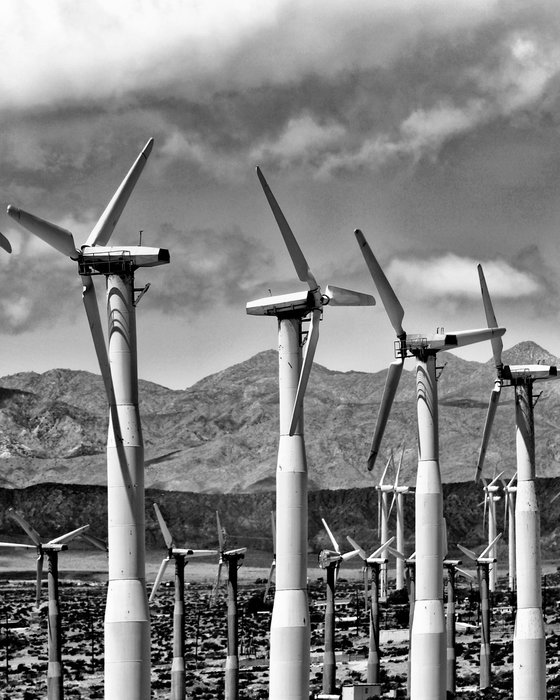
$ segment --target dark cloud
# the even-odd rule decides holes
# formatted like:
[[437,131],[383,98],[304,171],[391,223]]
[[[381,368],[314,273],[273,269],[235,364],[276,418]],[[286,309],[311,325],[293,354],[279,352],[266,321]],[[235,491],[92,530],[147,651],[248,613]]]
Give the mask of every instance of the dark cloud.
[[169,248],[171,261],[168,269],[162,270],[165,279],[158,286],[158,293],[146,296],[146,305],[151,304],[151,308],[157,307],[162,312],[172,314],[177,312],[194,314],[203,313],[216,306],[244,304],[255,295],[262,295],[262,280],[266,278],[272,263],[271,255],[260,242],[248,238],[237,228],[221,232],[205,229],[180,231],[171,224],[161,226],[161,234],[157,237]]

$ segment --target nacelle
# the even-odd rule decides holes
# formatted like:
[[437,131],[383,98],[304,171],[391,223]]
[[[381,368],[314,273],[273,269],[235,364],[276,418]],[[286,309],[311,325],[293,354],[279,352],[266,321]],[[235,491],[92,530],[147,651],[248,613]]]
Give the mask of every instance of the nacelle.
[[268,297],[248,302],[246,306],[246,312],[250,315],[268,315],[273,316],[292,315],[305,315],[315,308],[315,301],[311,291],[308,291]]
[[123,269],[135,269],[141,267],[156,266],[169,263],[170,259],[169,251],[165,249],[140,246],[119,247],[115,246],[83,246],[79,259],[80,273],[90,274],[92,270],[99,273],[106,274],[113,272],[117,273]]

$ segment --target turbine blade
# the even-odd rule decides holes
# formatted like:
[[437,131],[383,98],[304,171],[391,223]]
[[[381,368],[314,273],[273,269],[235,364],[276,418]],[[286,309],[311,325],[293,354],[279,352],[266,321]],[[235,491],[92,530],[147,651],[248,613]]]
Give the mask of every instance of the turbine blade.
[[384,551],[386,549],[390,546],[395,539],[394,535],[386,541],[378,548],[368,557],[368,561],[379,557]]
[[349,536],[347,536],[347,540],[353,548],[357,551],[359,555],[364,561],[367,559],[367,555],[364,549],[359,545]]
[[[492,303],[486,282],[482,266],[480,263],[477,267],[481,289],[484,308],[488,327],[491,328],[495,328],[498,326]],[[503,343],[501,337],[493,337],[491,340],[494,362],[497,368],[503,367],[502,358]]]
[[333,306],[371,306],[375,305],[375,299],[372,295],[351,290],[328,284],[325,290],[325,295],[329,301],[328,303]]
[[263,600],[266,600],[267,597],[271,586],[272,577],[275,567],[275,560],[273,560],[270,567],[269,571],[266,585],[263,597]]
[[10,204],[7,209],[8,215],[16,221],[24,228],[64,255],[76,260],[79,256],[79,252],[76,248],[73,236],[71,232],[14,206]]
[[6,251],[6,252],[10,253],[12,252],[12,248],[10,243],[6,237],[1,233],[0,234],[0,247]]
[[90,525],[87,524],[56,538],[52,539],[48,542],[49,545],[54,544],[66,544],[76,538],[89,529]]
[[380,448],[382,438],[384,433],[394,399],[403,370],[403,360],[397,360],[389,365],[386,381],[384,388],[374,433],[367,464],[368,470],[372,471]]
[[312,366],[319,335],[319,324],[321,313],[321,309],[314,309],[312,312],[309,334],[305,349],[294,405],[289,433],[290,436],[294,435],[301,418],[304,397]]
[[346,561],[360,554],[359,549],[355,549],[351,551],[341,555],[341,559],[342,561]]
[[104,552],[108,552],[108,544],[103,540],[86,532],[81,535],[82,539],[88,542],[97,548]]
[[324,518],[321,519],[321,520],[334,548],[337,553],[340,553],[340,549],[338,544],[326,522]]
[[405,448],[403,444],[398,466],[396,472],[395,480],[394,485],[394,489],[396,490],[398,486],[398,481],[400,473],[400,472],[403,462],[405,452]]
[[480,560],[486,557],[496,543],[501,539],[503,533],[499,533],[488,545],[479,556]]
[[41,550],[38,555],[37,559],[36,578],[36,607],[38,608],[40,604],[41,598],[42,576],[44,555]]
[[478,557],[477,556],[475,552],[469,549],[468,549],[460,544],[457,544],[457,547],[470,559],[474,561],[476,561]]
[[20,525],[21,528],[25,531],[36,546],[41,546],[41,537],[27,521],[22,515],[12,508],[8,508],[7,513],[8,517],[9,517]]
[[223,553],[224,549],[224,535],[219,516],[219,512],[217,510],[216,512],[217,528],[220,554]]
[[257,167],[257,175],[286,245],[299,279],[307,284],[312,291],[316,290],[319,286],[315,278],[310,269],[308,264],[286,219],[259,167]]
[[384,480],[386,476],[389,467],[393,462],[394,464],[393,457],[393,451],[392,449],[389,457],[387,461],[381,476],[379,484],[380,487],[384,485]]
[[154,502],[154,508],[163,537],[167,548],[170,549],[174,546],[173,538],[162,515],[158,505]]
[[23,544],[7,542],[0,542],[0,548],[31,549],[36,549],[36,545]]
[[212,592],[212,601],[215,603],[217,596],[221,580],[221,572],[223,564],[223,562],[221,558],[220,559],[218,563],[218,568],[216,581]]
[[492,428],[496,412],[498,407],[501,394],[501,382],[498,378],[495,383],[491,394],[485,422],[484,430],[475,473],[475,482],[479,481],[481,477],[484,463],[489,442]]
[[397,498],[397,494],[395,491],[393,494],[393,497],[391,501],[390,507],[388,511],[388,516],[389,518],[391,514]]
[[115,193],[86,241],[86,246],[103,245],[107,244],[113,232],[144,167],[152,149],[153,145],[153,138],[150,138],[142,151],[127,174],[120,186]]
[[403,553],[396,549],[390,546],[387,546],[387,551],[393,555],[396,558],[400,559],[404,561],[406,560],[406,556]]
[[382,493],[380,488],[377,491],[378,498],[377,499],[377,512],[378,516],[377,521],[377,530],[378,536],[380,539],[381,535],[382,513]]
[[101,374],[105,388],[109,405],[111,406],[115,403],[114,392],[106,342],[102,326],[94,283],[90,275],[82,275],[82,298]]
[[276,529],[275,516],[275,512],[271,510],[271,525],[272,533],[273,551],[274,556],[276,552]]
[[161,564],[159,569],[149,598],[149,602],[151,603],[155,597],[156,594],[164,575],[166,569],[170,559],[167,557],[162,560]]
[[402,322],[404,317],[404,310],[365,238],[363,234],[358,228],[355,233],[361,251],[390,320],[398,338],[405,338],[406,334],[402,326]]

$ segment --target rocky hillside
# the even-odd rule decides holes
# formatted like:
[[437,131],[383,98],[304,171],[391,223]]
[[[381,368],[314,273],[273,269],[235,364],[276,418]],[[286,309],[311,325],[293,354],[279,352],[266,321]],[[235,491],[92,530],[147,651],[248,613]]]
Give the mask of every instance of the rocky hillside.
[[[269,350],[208,378],[181,392],[146,382],[140,382],[141,409],[146,453],[146,487],[163,490],[214,493],[271,492],[274,488],[278,427],[278,402],[277,353]],[[45,483],[104,485],[105,481],[105,453],[107,414],[101,377],[84,372],[53,370],[43,374],[25,373],[0,378],[0,486],[10,489]],[[378,478],[385,454],[373,475],[364,468],[386,373],[333,372],[317,364],[311,375],[305,402],[305,429],[311,489],[351,489],[371,486]],[[444,482],[469,481],[472,477],[494,375],[492,363],[467,362],[447,352],[438,356],[439,367],[441,469]],[[416,464],[414,386],[414,361],[408,360],[384,439],[385,451],[406,445],[402,480],[413,484]],[[556,381],[540,384],[543,393],[535,407],[538,475],[552,477],[560,472],[560,387]],[[511,475],[515,470],[515,441],[513,390],[505,389],[487,459],[488,474],[497,469]],[[503,353],[505,363],[530,362],[558,363],[557,359],[535,344],[527,341]]]

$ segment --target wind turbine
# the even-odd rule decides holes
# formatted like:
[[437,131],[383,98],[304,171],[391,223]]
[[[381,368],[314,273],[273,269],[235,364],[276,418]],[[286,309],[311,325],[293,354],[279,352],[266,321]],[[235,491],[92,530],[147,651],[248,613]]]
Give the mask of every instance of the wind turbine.
[[[83,287],[82,297],[110,407],[107,451],[109,576],[105,622],[105,700],[120,700],[124,697],[133,697],[137,700],[148,700],[150,696],[150,625],[145,580],[144,454],[138,402],[138,388],[135,307],[139,297],[135,298],[134,273],[137,268],[161,265],[169,262],[169,251],[141,246],[107,246],[109,240],[152,149],[154,139],[150,139],[115,193],[83,246],[78,249],[70,232],[13,206],[8,206],[8,214],[29,231],[78,264]],[[108,351],[102,329],[93,280],[93,275],[105,275],[109,324],[108,335]]]
[[323,517],[322,520],[323,525],[335,550],[323,549],[319,555],[319,567],[326,570],[327,580],[324,628],[323,686],[323,695],[335,695],[336,683],[336,668],[334,639],[335,635],[335,591],[339,568],[342,562],[350,559],[358,554],[357,549],[342,555],[339,545]]
[[[502,474],[501,472],[489,482],[482,478],[485,495],[484,500],[484,513],[488,518],[487,524],[488,528],[488,544],[496,539],[497,531],[496,504],[501,498],[498,494],[499,488],[498,481]],[[491,563],[489,569],[489,588],[490,592],[494,592],[496,588],[498,567],[497,564]],[[489,552],[489,558],[497,560],[497,547],[494,545]]]
[[184,700],[185,696],[185,626],[184,603],[184,570],[189,560],[193,558],[211,556],[217,554],[217,550],[194,550],[190,548],[179,548],[175,546],[174,540],[162,515],[158,505],[154,503],[154,509],[167,550],[167,555],[162,561],[149,598],[150,603],[154,600],[168,564],[173,559],[175,564],[174,585],[173,641],[173,656],[171,672],[171,700]]
[[368,556],[363,548],[354,541],[351,537],[347,535],[347,540],[358,552],[365,564],[366,568],[371,570],[370,609],[369,648],[367,666],[367,684],[379,684],[380,669],[379,622],[379,588],[381,567],[387,564],[388,558],[383,554],[387,551],[397,558],[404,558],[403,554],[389,546],[396,539],[392,537],[386,541],[377,549]]
[[416,561],[416,594],[415,611],[411,636],[411,698],[444,699],[446,692],[445,629],[443,602],[443,502],[439,462],[436,357],[438,352],[488,340],[505,332],[504,328],[490,328],[446,333],[442,331],[430,337],[423,335],[408,336],[402,325],[404,310],[364,237],[363,233],[357,229],[355,235],[397,337],[396,349],[397,361],[390,364],[368,461],[368,469],[373,468],[406,357],[416,357],[416,394],[418,437],[418,466],[415,503]]
[[446,619],[447,661],[447,692],[449,698],[454,698],[456,693],[456,627],[455,612],[456,590],[456,578],[458,573],[464,576],[473,579],[472,575],[460,568],[461,560],[453,560],[445,558],[444,561],[444,568],[447,573],[447,596]]
[[[403,444],[401,455],[397,469],[395,479],[393,486],[393,500],[389,512],[390,513],[396,503],[396,549],[403,553],[405,549],[404,534],[404,496],[415,491],[414,486],[399,485],[398,480],[404,457],[405,449]],[[395,589],[398,590],[405,588],[405,561],[400,558],[396,558],[395,567]]]
[[[514,700],[520,700],[530,697],[534,700],[543,700],[546,696],[546,656],[544,624],[542,610],[540,532],[540,514],[535,487],[535,444],[533,387],[535,383],[558,378],[557,367],[539,364],[515,365],[504,365],[502,361],[502,342],[497,338],[492,341],[493,354],[497,375],[489,404],[475,476],[475,482],[481,477],[486,452],[496,411],[499,403],[502,386],[514,386],[515,398],[517,473],[517,490],[515,511],[517,610],[514,632],[513,658]],[[495,314],[482,268],[479,264],[478,269],[484,307],[489,328],[494,328],[497,324]]]
[[[59,602],[58,577],[58,552],[68,549],[68,543],[80,536],[89,528],[89,524],[83,526],[63,535],[45,542],[38,533],[23,516],[12,508],[8,508],[7,513],[8,517],[18,523],[32,541],[34,545],[16,545],[17,547],[33,548],[37,549],[37,577],[36,604],[39,608],[41,593],[41,585],[43,561],[46,555],[48,563],[48,645],[47,692],[48,700],[63,700],[63,670],[61,648],[61,626]],[[0,543],[0,547],[11,547],[12,543]]]
[[271,587],[272,577],[276,567],[276,531],[275,516],[274,511],[271,511],[271,526],[273,549],[273,556],[267,579],[265,590],[263,596],[263,602],[265,602],[268,596]]
[[515,495],[518,487],[514,483],[517,477],[517,472],[508,483],[502,479],[502,483],[504,495],[504,529],[508,534],[508,587],[510,591],[514,591],[516,587],[516,560],[515,551],[516,547],[515,526]]
[[[303,433],[303,399],[311,370],[319,333],[319,323],[324,306],[328,304],[346,306],[375,304],[373,297],[330,285],[322,292],[282,212],[261,171],[257,167],[257,174],[300,280],[308,284],[308,290],[249,302],[246,309],[249,315],[276,316],[278,320],[280,431],[276,477],[276,516],[277,520],[276,585],[270,632],[270,671],[269,676],[270,700],[307,700],[309,693],[310,637],[307,589],[307,467]],[[311,316],[309,332],[302,334],[303,320]]]
[[458,545],[459,549],[470,559],[476,562],[479,583],[481,614],[481,637],[480,660],[480,689],[484,689],[490,687],[491,683],[491,647],[490,606],[489,583],[489,567],[497,561],[491,554],[492,549],[501,536],[500,532],[493,541],[477,556],[474,552],[459,544]]
[[[395,464],[392,450],[381,476],[379,483],[376,487],[378,494],[378,527],[379,541],[384,542],[388,540],[389,534],[389,517],[390,513],[389,506],[389,495],[393,490],[393,486],[384,482],[389,466]],[[379,574],[379,593],[381,601],[386,601],[387,597],[388,581],[388,570],[386,564],[382,564]]]
[[218,510],[216,512],[219,546],[219,552],[218,573],[215,587],[214,598],[218,591],[223,563],[227,564],[228,571],[227,602],[227,654],[225,666],[225,700],[237,700],[239,689],[238,629],[238,611],[237,602],[238,580],[238,570],[247,550],[246,546],[225,551],[225,531],[221,525]]

